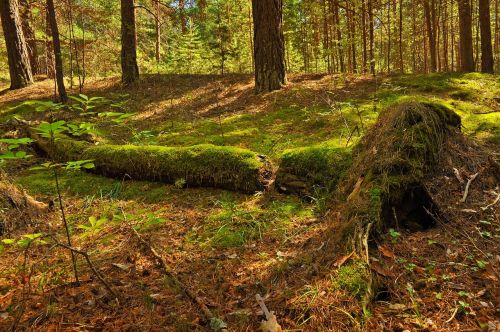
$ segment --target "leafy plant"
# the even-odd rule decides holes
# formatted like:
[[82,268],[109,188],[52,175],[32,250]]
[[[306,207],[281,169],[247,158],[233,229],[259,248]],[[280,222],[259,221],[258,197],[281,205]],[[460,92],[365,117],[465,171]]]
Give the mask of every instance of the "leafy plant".
[[77,102],[69,106],[73,110],[81,112],[81,115],[91,115],[96,113],[91,111],[101,104],[107,101],[104,97],[89,97],[84,94],[80,94],[76,96],[69,96],[69,98]]
[[156,136],[152,131],[148,130],[143,130],[145,131],[135,132],[132,137],[132,142],[133,144],[142,146],[145,145],[153,145],[157,144],[157,141],[155,140]]
[[46,122],[42,122],[38,127],[34,128],[34,129],[41,137],[53,140],[54,141],[60,138],[62,134],[68,130],[68,127],[66,126],[66,122],[62,120],[50,123]]
[[96,217],[92,216],[88,219],[89,223],[87,224],[81,224],[77,226],[78,228],[83,230],[84,231],[81,236],[83,238],[91,236],[93,236],[101,231],[103,226],[107,223],[108,223],[108,219],[103,217],[98,219]]
[[0,143],[7,144],[7,151],[3,152],[0,152],[0,166],[6,159],[21,159],[31,157],[31,155],[29,155],[24,151],[13,151],[20,147],[20,146],[29,144],[33,142],[33,140],[29,138],[21,138],[19,139],[0,139]]
[[391,241],[392,243],[396,243],[401,234],[392,228],[389,229],[389,234],[392,240]]
[[79,124],[73,123],[68,123],[67,126],[67,130],[69,134],[73,136],[78,137],[85,135],[97,135],[98,131],[95,129],[95,125],[91,123],[84,122]]
[[136,115],[136,113],[112,112],[102,112],[97,115],[100,117],[108,118],[112,121],[118,124],[124,122],[130,118]]

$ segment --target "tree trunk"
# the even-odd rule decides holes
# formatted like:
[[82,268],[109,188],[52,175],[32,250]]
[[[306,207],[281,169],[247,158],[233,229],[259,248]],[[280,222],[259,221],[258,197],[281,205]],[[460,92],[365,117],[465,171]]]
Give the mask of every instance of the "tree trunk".
[[60,42],[59,32],[56,17],[55,9],[53,0],[47,0],[47,10],[48,16],[52,37],[54,53],[55,65],[55,69],[56,79],[59,96],[60,101],[64,103],[68,100],[64,84],[64,79],[62,57]]
[[361,15],[361,24],[362,34],[363,54],[363,73],[367,73],[367,60],[368,56],[367,53],[367,43],[366,22],[366,7],[365,0],[361,0]]
[[493,64],[494,66],[491,36],[490,15],[490,0],[479,0],[479,15],[481,35],[481,71],[484,73],[493,73]]
[[121,56],[122,78],[122,83],[125,85],[129,85],[135,82],[139,79],[139,72],[137,63],[136,46],[136,38],[135,15],[134,0],[121,0]]
[[374,47],[374,24],[373,5],[373,1],[375,0],[368,0],[368,5],[369,27],[369,41],[370,47],[369,45],[370,65],[370,71],[372,75],[375,75],[375,68]]
[[29,57],[32,74],[38,74],[38,57],[36,41],[35,33],[31,23],[33,19],[32,14],[31,7],[31,3],[27,0],[19,0],[20,8],[20,16],[22,29],[26,43]]
[[[429,48],[430,52],[431,72],[436,72],[437,68],[437,61],[436,42],[436,38],[434,20],[435,13],[434,12],[434,3],[429,4],[429,0],[424,0],[423,5],[424,3],[424,11],[426,23],[428,38]],[[432,10],[430,9],[432,5]]]
[[399,7],[399,49],[400,71],[403,75],[404,71],[404,67],[403,48],[403,0],[400,0]]
[[461,71],[466,72],[470,72],[474,71],[473,43],[472,32],[472,14],[471,9],[470,0],[457,0],[458,4],[459,12],[459,18],[460,48],[460,57]]
[[10,89],[16,89],[25,87],[33,82],[33,78],[29,59],[29,55],[23,33],[22,32],[17,3],[17,0],[0,0],[0,13],[5,40],[7,52],[10,76],[11,84]]
[[157,63],[161,62],[160,61],[160,56],[161,48],[160,50],[161,42],[161,32],[160,11],[160,1],[158,0],[153,0],[153,4],[155,16],[155,58]]
[[253,17],[254,25],[254,46],[255,68],[255,87],[256,93],[266,92],[280,89],[287,81],[286,76],[285,61],[284,38],[282,27],[282,9],[283,5],[282,0],[252,0]]

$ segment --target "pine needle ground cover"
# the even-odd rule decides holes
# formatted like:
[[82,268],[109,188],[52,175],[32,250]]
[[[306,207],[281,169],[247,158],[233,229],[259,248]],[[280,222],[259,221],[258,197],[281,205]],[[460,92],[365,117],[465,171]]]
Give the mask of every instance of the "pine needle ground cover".
[[[96,150],[125,145],[127,151],[156,150],[156,146],[185,149],[197,144],[210,144],[225,151],[249,150],[240,161],[255,171],[254,156],[267,155],[276,173],[282,164],[308,185],[306,194],[287,195],[271,190],[250,195],[221,189],[189,186],[106,177],[89,172],[59,171],[59,181],[74,247],[87,251],[102,275],[127,299],[117,305],[80,256],[76,264],[82,275],[79,287],[72,284],[68,250],[48,248],[41,243],[27,249],[29,261],[19,254],[25,236],[61,227],[60,215],[54,212],[35,218],[4,235],[1,249],[0,272],[0,296],[1,326],[9,327],[19,317],[21,326],[42,330],[81,326],[90,329],[150,329],[205,330],[209,325],[196,304],[176,288],[131,232],[134,228],[164,257],[178,279],[195,291],[234,331],[257,330],[261,319],[254,294],[263,294],[268,307],[276,312],[279,322],[285,329],[322,330],[378,330],[381,321],[389,329],[466,330],[495,324],[496,289],[498,266],[498,205],[493,205],[498,179],[495,172],[498,147],[498,77],[490,75],[437,74],[432,76],[397,76],[367,77],[299,75],[290,77],[290,83],[284,90],[263,96],[253,96],[251,77],[243,75],[205,77],[172,75],[146,78],[139,89],[121,89],[114,78],[92,82],[86,94],[121,102],[119,110],[108,104],[97,107],[96,112],[135,113],[127,122],[118,123],[106,116],[81,117],[77,111],[59,111],[52,114],[70,123],[92,123],[100,133],[71,137],[75,141],[85,141]],[[367,152],[361,149],[377,131],[372,129],[380,115],[401,102],[423,102],[435,105],[438,118],[443,105],[460,116],[461,126],[449,116],[453,128],[460,128],[467,138],[454,137],[442,144],[433,175],[421,182],[445,219],[422,228],[418,222],[396,223],[389,203],[387,210],[393,223],[381,228],[370,246],[371,258],[369,269],[361,255],[335,249],[338,228],[345,212],[355,213],[355,209],[339,209],[328,190],[313,190],[337,183],[355,185],[359,177],[357,172],[336,173],[353,163],[351,156]],[[5,166],[10,177],[30,195],[49,206],[58,201],[54,178],[49,171],[29,169],[47,160],[32,150],[33,157]],[[34,99],[49,100],[47,82],[39,82],[26,91],[3,94],[0,107],[2,137],[16,136],[15,116],[36,123],[49,120],[46,113],[33,111],[23,102]],[[435,160],[436,151],[422,149],[417,136],[407,138],[409,159],[396,164],[399,154],[387,159],[396,169],[415,169],[414,176],[421,177],[419,160]],[[372,204],[382,204],[392,183],[377,183],[365,193]],[[368,288],[374,289],[372,305],[363,309],[364,294]],[[461,202],[467,181],[478,171],[465,202]],[[126,159],[114,156],[108,161],[134,169]],[[371,164],[353,164],[362,173]],[[432,138],[441,140],[443,131],[438,130]],[[414,115],[429,112],[416,106]],[[459,182],[452,168],[456,168],[464,183]],[[394,141],[389,137],[382,137],[389,146]],[[22,301],[29,288],[29,300]],[[166,85],[174,78],[178,84]],[[365,278],[373,274],[372,284]]]

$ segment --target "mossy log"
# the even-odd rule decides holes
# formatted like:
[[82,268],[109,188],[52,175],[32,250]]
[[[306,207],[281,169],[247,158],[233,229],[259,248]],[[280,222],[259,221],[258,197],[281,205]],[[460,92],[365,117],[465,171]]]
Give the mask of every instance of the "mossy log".
[[93,172],[106,176],[122,179],[144,180],[161,182],[196,187],[211,187],[250,193],[264,190],[268,185],[272,172],[271,164],[266,157],[245,149],[210,145],[208,144],[182,147],[145,146],[123,145],[95,145],[85,142],[66,139],[59,139],[54,144],[38,139],[36,144],[52,158],[58,161],[93,160],[95,165]]
[[420,229],[432,226],[439,212],[424,184],[438,165],[444,144],[452,132],[459,132],[462,120],[456,113],[439,104],[411,102],[404,102],[389,109],[381,114],[376,124],[353,151],[354,163],[348,172],[349,176],[341,183],[340,188],[347,200],[342,210],[344,214],[343,230],[339,233],[342,237],[341,242],[346,243],[347,237],[357,241],[361,238],[359,232],[365,233],[367,229],[380,231],[393,226],[402,226],[412,229]]
[[280,159],[280,164],[276,174],[275,186],[278,191],[289,194],[297,194],[303,196],[309,196],[314,195],[317,190],[323,190],[330,191],[334,190],[340,179],[344,176],[346,171],[352,163],[351,153],[350,149],[344,148],[333,147],[326,145],[318,145],[316,146],[285,150]]

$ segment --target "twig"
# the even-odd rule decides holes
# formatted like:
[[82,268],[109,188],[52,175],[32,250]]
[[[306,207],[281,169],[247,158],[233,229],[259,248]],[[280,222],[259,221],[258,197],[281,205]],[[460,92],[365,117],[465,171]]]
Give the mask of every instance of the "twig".
[[97,270],[90,259],[90,258],[87,252],[71,247],[65,244],[58,241],[54,236],[50,235],[55,244],[59,246],[69,250],[73,253],[75,253],[83,256],[85,259],[89,267],[95,275],[109,292],[113,295],[116,299],[121,300],[121,296],[120,296],[113,290],[111,286]]
[[450,323],[455,317],[457,313],[459,308],[457,307],[456,307],[452,315],[445,323]]
[[497,204],[500,200],[500,194],[497,194],[497,196],[495,200],[490,204],[484,207],[481,207],[481,211],[482,209],[483,211],[488,209],[488,208],[492,207]]
[[180,288],[189,298],[199,306],[204,315],[210,322],[212,329],[217,332],[227,332],[227,327],[225,323],[214,315],[211,311],[201,299],[183,283],[177,278],[167,264],[164,258],[146,241],[142,238],[140,234],[136,230],[132,228],[132,230],[138,239],[148,250],[156,260],[158,265],[160,266],[167,277],[174,283],[176,287]]
[[257,294],[256,296],[256,300],[259,305],[261,308],[265,316],[266,320],[269,320],[270,316],[271,318],[271,314],[269,311],[263,299],[260,294]]
[[455,176],[460,183],[463,184],[464,182],[463,178],[462,178],[458,169],[457,168],[453,168],[453,173],[454,171]]
[[479,174],[480,173],[477,173],[473,175],[468,179],[465,189],[465,191],[463,197],[461,201],[462,203],[466,202],[466,201],[469,191],[470,184],[474,181]]

